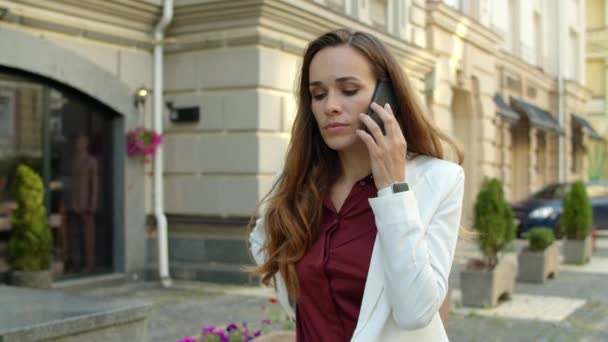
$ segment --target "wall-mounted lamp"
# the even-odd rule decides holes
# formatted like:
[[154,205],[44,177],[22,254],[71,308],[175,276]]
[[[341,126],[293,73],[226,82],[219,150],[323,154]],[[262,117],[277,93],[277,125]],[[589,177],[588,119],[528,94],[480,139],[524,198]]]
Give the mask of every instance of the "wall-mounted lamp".
[[199,121],[200,117],[200,112],[198,106],[189,107],[175,108],[173,102],[166,102],[166,106],[169,111],[169,118],[171,122],[176,123],[195,123]]
[[144,105],[147,98],[150,93],[150,90],[144,87],[139,87],[136,91],[134,95],[134,105],[137,107],[141,106],[139,105]]

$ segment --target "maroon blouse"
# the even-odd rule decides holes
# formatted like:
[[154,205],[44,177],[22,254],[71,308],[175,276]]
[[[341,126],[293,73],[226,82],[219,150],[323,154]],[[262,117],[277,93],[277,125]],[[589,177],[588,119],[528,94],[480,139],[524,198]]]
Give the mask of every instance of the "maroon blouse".
[[297,341],[313,341],[317,342],[328,341],[349,341],[354,333],[358,318],[375,238],[377,231],[373,214],[367,198],[378,196],[372,176],[370,175],[356,182],[338,213],[335,208],[329,195],[325,196],[323,210],[318,238],[307,253],[296,265],[299,282],[300,291],[296,309],[296,333]]

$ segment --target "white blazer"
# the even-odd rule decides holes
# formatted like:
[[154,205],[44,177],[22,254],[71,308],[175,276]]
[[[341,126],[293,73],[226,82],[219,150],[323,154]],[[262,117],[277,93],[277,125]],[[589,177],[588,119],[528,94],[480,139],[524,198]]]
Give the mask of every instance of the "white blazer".
[[[410,187],[409,191],[394,194],[390,192],[369,199],[378,231],[374,245],[357,324],[351,341],[449,341],[438,312],[448,290],[448,280],[453,259],[460,225],[464,188],[464,170],[455,163],[425,156],[419,156],[406,162],[406,177]],[[251,252],[257,264],[264,262],[265,256],[261,249],[265,240],[263,216],[257,222],[249,237]],[[277,298],[289,316],[295,319],[295,311],[288,299],[285,285],[281,275],[276,274]]]

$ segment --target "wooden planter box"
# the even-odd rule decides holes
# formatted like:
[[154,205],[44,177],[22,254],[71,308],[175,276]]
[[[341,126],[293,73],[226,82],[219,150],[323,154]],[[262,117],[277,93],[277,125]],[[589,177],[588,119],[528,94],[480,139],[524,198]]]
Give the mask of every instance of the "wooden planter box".
[[555,243],[554,243],[543,251],[532,252],[526,248],[519,253],[518,258],[518,281],[538,283],[544,283],[548,278],[556,276],[558,272],[559,258],[559,252]]
[[566,239],[563,245],[564,263],[569,264],[584,264],[588,263],[591,257],[592,253],[592,243],[591,236],[587,236],[584,240],[572,240]]
[[495,307],[499,302],[500,298],[510,297],[513,292],[515,286],[516,272],[516,267],[512,262],[501,260],[492,270],[476,268],[470,265],[460,273],[460,284],[462,295],[462,306],[488,308]]

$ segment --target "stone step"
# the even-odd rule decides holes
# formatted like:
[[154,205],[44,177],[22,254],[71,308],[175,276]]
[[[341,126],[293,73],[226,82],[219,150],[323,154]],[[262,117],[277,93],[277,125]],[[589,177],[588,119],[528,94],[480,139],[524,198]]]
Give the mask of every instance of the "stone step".
[[10,342],[15,341],[55,341],[59,342],[78,341],[146,341],[147,320],[151,306],[149,302],[131,299],[103,298],[64,293],[60,291],[37,290],[5,286],[0,286],[0,308],[11,308],[7,310],[0,310],[0,341]]
[[[183,280],[191,280],[208,282],[222,284],[249,285],[254,285],[259,284],[259,277],[253,277],[244,269],[252,265],[246,264],[207,263],[175,261],[171,261],[169,273],[172,278]],[[146,267],[145,272],[145,280],[159,280],[157,263],[150,262]]]
[[125,273],[113,273],[111,274],[100,275],[94,276],[90,276],[79,278],[60,280],[53,282],[52,287],[54,289],[71,292],[78,292],[87,290],[91,290],[102,287],[118,286],[127,283],[130,279]]

